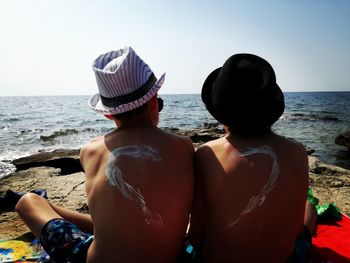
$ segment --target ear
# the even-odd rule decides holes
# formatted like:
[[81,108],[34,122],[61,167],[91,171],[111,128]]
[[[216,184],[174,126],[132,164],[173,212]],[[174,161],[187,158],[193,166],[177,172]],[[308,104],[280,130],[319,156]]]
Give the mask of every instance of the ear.
[[149,109],[152,110],[157,110],[158,112],[158,108],[157,95],[156,95],[154,96],[153,96],[149,102]]
[[110,120],[114,120],[114,119],[113,115],[103,115]]

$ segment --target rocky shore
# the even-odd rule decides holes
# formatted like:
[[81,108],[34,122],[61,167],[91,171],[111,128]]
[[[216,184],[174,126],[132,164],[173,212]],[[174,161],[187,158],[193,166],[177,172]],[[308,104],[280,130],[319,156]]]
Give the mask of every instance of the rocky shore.
[[350,131],[348,131],[338,135],[335,139],[335,143],[338,145],[346,147],[350,153]]
[[[7,177],[0,180],[0,196],[3,196],[8,189],[16,191],[27,192],[39,188],[47,190],[49,201],[64,207],[86,213],[88,213],[85,190],[85,178],[79,160],[79,150],[65,150],[61,149],[48,153],[41,153],[12,161],[18,170]],[[350,171],[342,168],[323,163],[315,157],[309,156],[311,186],[315,196],[320,199],[320,204],[333,202],[346,214],[350,216]],[[29,231],[29,230],[15,212],[12,211],[0,210],[0,240],[16,237]],[[217,127],[208,126],[204,129],[193,130],[189,131],[181,131],[177,129],[172,129],[169,131],[190,137],[196,146],[213,139],[223,136],[224,131]]]

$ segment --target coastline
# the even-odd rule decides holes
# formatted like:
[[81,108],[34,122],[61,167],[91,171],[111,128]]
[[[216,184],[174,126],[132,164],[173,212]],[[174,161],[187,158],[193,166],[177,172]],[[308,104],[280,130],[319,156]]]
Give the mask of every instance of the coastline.
[[[79,149],[73,150],[60,149],[52,152],[44,152],[18,159],[12,162],[18,169],[8,176],[1,179],[0,190],[0,196],[4,195],[6,190],[10,189],[15,191],[26,192],[39,188],[47,190],[49,201],[61,206],[84,213],[88,213],[88,209],[86,201],[85,184],[85,177],[79,162]],[[320,199],[320,204],[329,203],[331,202],[336,204],[344,214],[350,215],[350,170],[324,163],[315,157],[309,155],[309,165],[310,185],[316,197]],[[0,210],[0,240],[12,238],[19,236],[28,232],[29,230],[18,216],[16,212]],[[202,129],[196,129],[188,131],[182,131],[178,129],[171,129],[167,131],[183,135],[190,137],[196,147],[205,142],[211,140],[218,138],[224,135],[224,131],[216,127],[209,127]]]

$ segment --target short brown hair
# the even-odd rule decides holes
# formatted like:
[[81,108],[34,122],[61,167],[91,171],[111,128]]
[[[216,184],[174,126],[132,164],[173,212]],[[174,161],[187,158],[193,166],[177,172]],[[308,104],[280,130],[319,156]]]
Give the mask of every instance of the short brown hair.
[[148,102],[143,105],[130,111],[129,111],[122,113],[113,115],[112,114],[113,118],[123,120],[128,120],[132,118],[132,116],[139,115],[145,112],[147,108],[147,106],[149,102]]
[[271,126],[255,128],[245,128],[233,126],[228,126],[228,130],[233,134],[236,134],[243,137],[253,137],[260,136],[272,133]]

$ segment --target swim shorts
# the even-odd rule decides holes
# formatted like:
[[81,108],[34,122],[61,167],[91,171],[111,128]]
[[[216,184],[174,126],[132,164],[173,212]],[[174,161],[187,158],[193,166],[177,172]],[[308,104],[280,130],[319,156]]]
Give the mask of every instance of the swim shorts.
[[204,257],[202,253],[202,249],[195,249],[190,242],[188,238],[189,237],[186,237],[183,243],[183,248],[176,262],[179,263],[201,263],[205,262]]
[[57,218],[49,221],[43,228],[41,234],[40,241],[44,249],[49,255],[52,261],[56,263],[61,262],[86,262],[87,251],[93,240],[93,235],[84,232],[79,229],[76,225],[61,218]]
[[312,244],[312,235],[310,231],[307,227],[304,226],[304,230],[302,236],[298,237],[296,241],[295,242],[295,247],[293,253],[289,258],[287,262],[290,263],[300,263],[307,262],[310,250],[311,250]]
[[[312,246],[312,237],[311,233],[308,228],[304,227],[304,230],[302,236],[298,237],[295,243],[295,247],[292,255],[288,258],[287,263],[302,263],[307,262],[310,250]],[[186,263],[201,263],[205,262],[203,252],[202,254],[202,249],[197,249],[192,246],[187,238],[186,238],[184,242],[184,247],[177,262]]]

